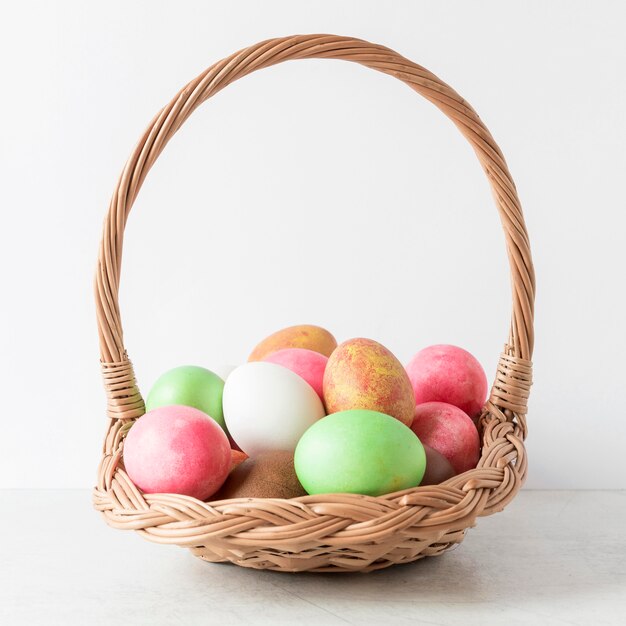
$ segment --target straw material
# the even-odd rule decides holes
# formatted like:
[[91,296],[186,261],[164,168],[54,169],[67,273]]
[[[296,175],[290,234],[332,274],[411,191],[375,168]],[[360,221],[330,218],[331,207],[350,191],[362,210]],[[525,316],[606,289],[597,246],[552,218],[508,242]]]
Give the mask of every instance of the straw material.
[[[356,39],[329,35],[301,35],[267,40],[236,53],[209,68],[180,91],[169,104],[162,109],[144,133],[121,174],[105,222],[99,254],[95,288],[102,369],[107,398],[108,425],[93,500],[108,524],[119,529],[133,529],[151,541],[188,547],[196,555],[208,561],[229,561],[247,567],[288,571],[368,571],[439,554],[459,543],[478,517],[501,511],[522,486],[527,470],[525,447],[527,399],[530,390],[535,282],[528,237],[516,189],[500,149],[474,110],[452,89],[427,70],[387,48]],[[186,496],[170,494],[142,494],[123,469],[123,441],[133,421],[146,411],[124,345],[118,298],[124,229],[131,208],[148,172],[169,140],[199,105],[230,83],[254,71],[292,59],[328,58],[355,62],[400,79],[439,108],[452,121],[471,144],[487,176],[503,226],[511,271],[512,307],[510,334],[500,359],[492,390],[479,421],[483,450],[478,466],[439,485],[419,487],[379,497],[345,494],[327,494],[290,499],[239,499],[205,503]]]

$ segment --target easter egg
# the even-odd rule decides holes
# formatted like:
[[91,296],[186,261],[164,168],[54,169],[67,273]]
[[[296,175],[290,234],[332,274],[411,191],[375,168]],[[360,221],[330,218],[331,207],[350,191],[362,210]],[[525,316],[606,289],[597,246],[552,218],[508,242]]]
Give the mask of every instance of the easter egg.
[[305,432],[297,445],[294,458],[295,471],[300,482],[309,494],[334,493],[355,493],[376,496],[416,486],[420,483],[424,474],[426,460],[423,446],[412,430],[395,418],[376,411],[355,409],[331,414],[318,421]]
[[[229,470],[231,472],[239,465],[249,458],[247,454],[237,449],[231,449],[231,462]],[[230,444],[230,439],[229,442]]]
[[238,366],[231,363],[220,363],[215,366],[212,371],[220,378],[224,381],[228,378],[229,374]]
[[227,476],[231,465],[231,452],[226,435],[220,426],[211,418],[197,409],[188,406],[172,405],[151,410],[139,418],[130,429],[124,441],[123,457],[126,470],[132,481],[146,493],[173,493],[191,496],[204,501],[221,487]]
[[420,485],[434,485],[443,482],[456,475],[454,469],[448,460],[441,454],[426,444],[423,444],[426,457],[426,469]]
[[287,368],[297,374],[302,378],[315,390],[319,397],[323,400],[323,378],[328,358],[320,353],[311,350],[300,348],[286,348],[272,353],[262,359],[267,362],[271,362]]
[[323,384],[323,396],[328,414],[353,409],[366,409],[381,412],[396,418],[407,426],[411,424],[414,416],[415,402],[412,388],[406,372],[394,355],[384,346],[370,339],[359,338],[346,341],[339,345],[329,358],[324,375]]
[[293,451],[300,437],[312,424],[325,415],[323,404],[319,397],[312,387],[299,376],[287,368],[269,362],[251,362],[236,368],[229,376],[224,387],[223,406],[226,424],[230,433],[237,444],[244,452],[251,456],[270,450],[284,450]]
[[213,500],[240,498],[282,498],[287,499],[306,495],[305,491],[299,482],[294,469],[293,452],[289,451],[269,451],[248,459],[231,472],[221,489],[214,495]]
[[248,361],[259,361],[264,359],[268,355],[279,350],[287,348],[302,348],[314,351],[328,357],[336,347],[337,343],[333,335],[326,330],[320,327],[312,325],[297,325],[280,330],[267,337],[257,345],[249,356]]
[[486,400],[488,385],[485,373],[477,359],[464,349],[451,345],[433,345],[420,351],[411,359],[406,368],[414,393],[416,404],[436,401],[454,405],[473,418],[479,414]]
[[440,402],[430,402],[416,406],[415,418],[411,427],[422,443],[431,447],[444,456],[450,463],[456,473],[461,473],[475,467],[479,459],[480,453],[480,440],[478,432],[471,418],[462,410],[452,405]]
[[147,397],[146,406],[147,411],[168,405],[183,405],[195,408],[210,416],[224,429],[225,425],[222,408],[222,397],[224,381],[210,370],[196,366],[180,366],[165,372],[154,384]]

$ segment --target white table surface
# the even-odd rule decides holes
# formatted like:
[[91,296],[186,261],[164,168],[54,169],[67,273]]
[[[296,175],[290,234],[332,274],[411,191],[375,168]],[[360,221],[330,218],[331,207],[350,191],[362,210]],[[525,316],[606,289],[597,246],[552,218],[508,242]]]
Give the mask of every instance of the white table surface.
[[365,575],[282,574],[203,562],[184,549],[148,543],[133,532],[111,530],[91,507],[89,490],[6,490],[0,492],[0,623],[7,626],[17,624],[122,624],[126,625],[197,624],[365,624],[460,624],[464,626],[496,624],[581,625],[626,624],[626,491],[522,492],[504,512],[478,521],[459,548],[442,556]]

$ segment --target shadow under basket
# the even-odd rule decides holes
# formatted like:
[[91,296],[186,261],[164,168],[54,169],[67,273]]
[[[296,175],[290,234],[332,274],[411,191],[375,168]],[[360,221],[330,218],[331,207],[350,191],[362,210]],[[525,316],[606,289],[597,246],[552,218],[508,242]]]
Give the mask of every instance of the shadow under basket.
[[[112,198],[100,245],[95,290],[103,375],[108,401],[108,426],[92,502],[111,527],[134,530],[151,541],[188,547],[196,556],[211,562],[228,561],[246,567],[294,572],[303,571],[327,572],[369,571],[437,555],[460,543],[477,518],[501,511],[520,489],[528,470],[525,449],[527,399],[531,383],[533,333],[534,275],[527,233],[516,189],[500,149],[474,110],[456,92],[430,72],[385,47],[352,38],[329,35],[300,35],[263,41],[218,62],[188,84],[155,116],[126,164]],[[487,176],[503,226],[511,272],[513,302],[510,333],[498,365],[495,381],[478,423],[483,449],[477,467],[438,485],[418,487],[378,497],[349,494],[326,494],[288,499],[233,499],[206,503],[190,497],[173,494],[142,494],[124,471],[123,446],[126,433],[145,408],[124,343],[118,300],[124,229],[127,218],[145,177],[169,140],[199,105],[233,81],[257,70],[290,60],[316,58],[352,61],[402,80],[447,115],[471,144]]]

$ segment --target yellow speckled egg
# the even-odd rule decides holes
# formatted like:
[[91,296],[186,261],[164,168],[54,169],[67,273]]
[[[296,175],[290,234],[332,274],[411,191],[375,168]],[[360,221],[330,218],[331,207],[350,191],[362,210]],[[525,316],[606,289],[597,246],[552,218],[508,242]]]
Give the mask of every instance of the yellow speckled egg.
[[387,348],[375,341],[364,338],[355,338],[344,342],[335,349],[328,360],[323,381],[323,394],[327,412],[332,413],[354,409],[365,409],[381,412],[394,417],[409,427],[413,421],[415,410],[415,400],[411,384],[407,374],[401,363]]

